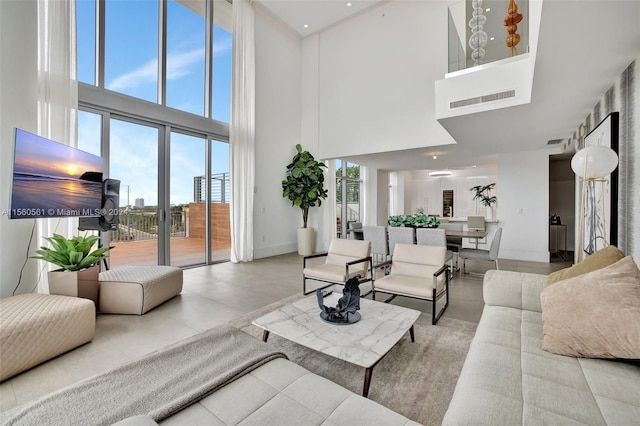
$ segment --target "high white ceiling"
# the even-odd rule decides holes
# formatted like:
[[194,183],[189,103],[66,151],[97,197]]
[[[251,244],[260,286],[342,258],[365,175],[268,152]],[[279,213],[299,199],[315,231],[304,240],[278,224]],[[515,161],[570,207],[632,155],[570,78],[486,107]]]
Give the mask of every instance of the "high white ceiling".
[[304,37],[313,33],[319,31],[344,20],[353,15],[357,14],[370,7],[387,0],[257,0],[263,5],[274,15],[297,32]]
[[[545,149],[548,140],[569,138],[628,65],[640,55],[640,1],[600,0],[596,1],[544,0],[542,19],[536,61],[531,104],[440,120],[458,144],[350,157],[350,161],[387,170],[462,169],[474,164],[495,164],[498,153]],[[353,6],[347,7],[348,0],[258,0],[271,12],[303,37],[314,32],[346,20],[351,16],[376,5],[379,1],[350,0]],[[432,155],[438,155],[438,161],[432,160]]]

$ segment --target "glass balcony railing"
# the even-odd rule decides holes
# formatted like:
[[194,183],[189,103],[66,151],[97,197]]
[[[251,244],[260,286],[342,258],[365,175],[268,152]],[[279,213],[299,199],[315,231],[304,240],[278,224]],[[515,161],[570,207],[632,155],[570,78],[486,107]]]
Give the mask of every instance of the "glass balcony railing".
[[449,73],[462,70],[529,52],[529,0],[463,0],[449,6],[448,15],[448,31]]

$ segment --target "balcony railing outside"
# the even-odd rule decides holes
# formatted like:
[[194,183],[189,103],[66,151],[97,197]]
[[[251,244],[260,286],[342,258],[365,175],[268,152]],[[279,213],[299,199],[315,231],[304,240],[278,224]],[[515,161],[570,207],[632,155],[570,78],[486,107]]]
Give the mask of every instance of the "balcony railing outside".
[[[119,217],[119,223],[118,230],[110,232],[112,241],[132,241],[158,239],[158,217],[156,211],[144,211],[136,209],[131,209],[123,212]],[[168,217],[170,224],[170,237],[188,237],[188,209],[178,211],[171,211]]]
[[[229,173],[220,173],[211,175],[211,203],[229,203],[230,185]],[[206,191],[205,186],[205,176],[194,176],[194,203],[204,203]]]
[[[529,0],[464,0],[449,6],[448,15],[448,33],[449,73],[504,59],[529,52]],[[506,45],[514,43],[518,39],[520,40],[512,47]],[[522,20],[518,22],[518,14],[522,14]],[[514,12],[514,3],[518,10]],[[513,32],[517,32],[517,37]]]

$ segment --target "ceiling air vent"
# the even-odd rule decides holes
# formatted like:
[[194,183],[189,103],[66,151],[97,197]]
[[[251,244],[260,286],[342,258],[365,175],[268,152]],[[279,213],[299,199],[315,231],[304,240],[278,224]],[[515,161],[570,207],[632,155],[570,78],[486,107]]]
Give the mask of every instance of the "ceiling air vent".
[[561,143],[564,139],[552,139],[554,140],[549,140],[547,143],[547,145],[556,145]]
[[450,102],[450,108],[453,109],[457,108],[476,104],[480,104],[504,99],[515,97],[515,90],[510,90],[508,91],[500,92],[482,96],[478,97],[470,98],[458,101]]

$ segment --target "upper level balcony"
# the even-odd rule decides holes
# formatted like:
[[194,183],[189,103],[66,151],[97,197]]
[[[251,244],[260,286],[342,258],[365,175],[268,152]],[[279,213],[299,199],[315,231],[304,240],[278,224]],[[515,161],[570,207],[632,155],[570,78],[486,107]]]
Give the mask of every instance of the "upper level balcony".
[[449,30],[448,50],[449,54],[449,70],[444,79],[435,82],[436,116],[438,120],[492,110],[526,104],[530,102],[542,6],[542,0],[464,0],[451,5],[448,10]]
[[519,55],[529,52],[529,0],[463,0],[449,6],[448,13],[448,72],[453,73]]

